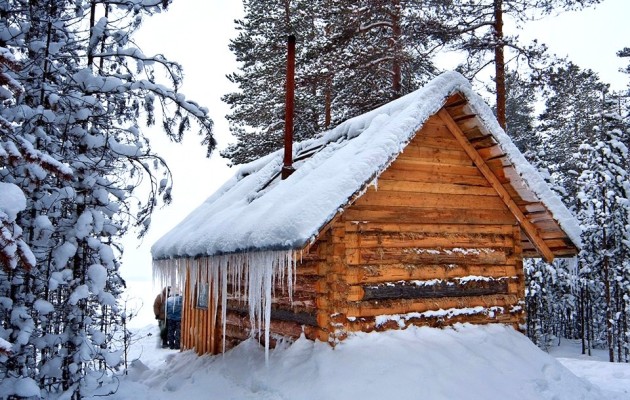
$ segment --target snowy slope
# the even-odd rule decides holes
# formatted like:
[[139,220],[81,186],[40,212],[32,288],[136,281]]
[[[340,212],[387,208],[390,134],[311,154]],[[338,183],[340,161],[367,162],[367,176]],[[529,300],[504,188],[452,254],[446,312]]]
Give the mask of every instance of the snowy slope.
[[[570,400],[581,399],[626,399],[630,397],[630,365],[569,359],[577,365],[596,364],[581,371],[584,378],[577,377],[553,357],[534,346],[527,338],[508,327],[497,325],[458,325],[453,328],[441,329],[413,327],[403,331],[392,331],[351,336],[334,349],[323,343],[300,339],[296,343],[272,351],[268,365],[265,365],[264,349],[250,340],[223,355],[198,357],[193,353],[157,349],[155,335],[135,345],[136,354],[142,353],[111,399],[149,399],[154,400],[180,398],[185,400],[208,399],[285,399],[289,400],[312,399],[383,399],[480,400],[503,399],[525,400],[538,399]],[[595,369],[598,386],[588,381]],[[95,395],[108,391],[112,387],[103,387]]]

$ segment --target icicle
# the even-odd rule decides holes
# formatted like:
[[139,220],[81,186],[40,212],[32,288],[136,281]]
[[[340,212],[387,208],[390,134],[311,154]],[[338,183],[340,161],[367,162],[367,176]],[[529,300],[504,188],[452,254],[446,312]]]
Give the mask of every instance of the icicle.
[[200,284],[209,284],[211,289],[209,294],[212,298],[213,306],[211,310],[211,329],[215,329],[218,316],[219,299],[221,303],[221,321],[223,330],[222,350],[225,351],[226,316],[227,309],[228,287],[232,290],[231,297],[247,302],[252,336],[264,337],[265,347],[265,357],[268,361],[272,302],[276,284],[282,292],[288,291],[289,299],[292,303],[293,288],[296,277],[296,264],[294,251],[255,252],[205,257],[196,260],[182,259],[153,260],[153,280],[159,282],[162,287],[170,286],[185,294],[185,285],[189,287],[187,303],[196,305],[195,288]]

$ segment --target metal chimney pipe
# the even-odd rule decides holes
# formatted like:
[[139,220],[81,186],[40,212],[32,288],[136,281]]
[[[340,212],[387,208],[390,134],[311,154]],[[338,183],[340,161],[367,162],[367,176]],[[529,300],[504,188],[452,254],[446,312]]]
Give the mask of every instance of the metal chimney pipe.
[[296,39],[294,35],[290,35],[288,38],[288,50],[287,61],[286,84],[285,111],[285,123],[284,146],[284,158],[282,172],[281,176],[283,180],[290,176],[294,171],[292,164],[293,124],[294,112],[295,69],[295,43]]

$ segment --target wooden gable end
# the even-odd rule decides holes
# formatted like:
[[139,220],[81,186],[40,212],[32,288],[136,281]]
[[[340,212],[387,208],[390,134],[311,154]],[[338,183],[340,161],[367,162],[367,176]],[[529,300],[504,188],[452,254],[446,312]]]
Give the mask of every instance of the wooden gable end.
[[[427,120],[404,149],[374,181],[376,185],[358,188],[353,198],[329,221],[320,229],[317,237],[300,251],[296,263],[292,294],[288,293],[282,282],[275,282],[269,325],[272,345],[277,337],[298,337],[302,335],[334,344],[351,332],[396,329],[411,325],[441,326],[458,322],[487,323],[506,323],[518,328],[523,325],[525,316],[523,306],[525,287],[522,258],[542,256],[548,260],[558,256],[575,255],[577,249],[546,207],[526,185],[492,134],[488,132],[462,96],[457,94],[449,98],[441,110]],[[247,303],[231,292],[225,302],[225,321],[215,321],[220,315],[211,315],[211,308],[188,310],[184,312],[182,341],[184,348],[196,348],[198,352],[217,352],[222,334],[227,349],[250,336],[251,330]]]
[[407,209],[404,213],[395,217],[418,223],[446,222],[457,224],[503,223],[518,224],[522,229],[522,245],[524,257],[542,257],[550,262],[555,257],[572,256],[577,253],[577,249],[542,202],[532,193],[509,162],[505,153],[494,138],[472,112],[464,98],[457,94],[448,99],[444,107],[427,121],[405,149],[392,164],[378,179],[378,188],[371,188],[346,211],[348,217],[354,220],[359,210],[368,221],[373,217],[382,218],[395,213],[396,207]]
[[464,98],[457,93],[449,98],[439,114],[442,119],[456,136],[460,134],[463,141],[467,142],[479,157],[479,161],[488,167],[489,172],[496,177],[501,186],[500,190],[505,192],[516,207],[513,211],[523,229],[523,257],[542,257],[550,262],[555,257],[564,257],[577,255],[578,249],[554,218],[551,212],[529,188],[510,163],[505,153],[491,134],[486,129]]

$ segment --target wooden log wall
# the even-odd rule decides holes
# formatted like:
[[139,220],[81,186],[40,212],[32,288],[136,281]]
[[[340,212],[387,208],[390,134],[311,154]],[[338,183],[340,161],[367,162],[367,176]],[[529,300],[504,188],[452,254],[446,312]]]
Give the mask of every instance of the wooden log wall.
[[[317,241],[300,256],[292,302],[282,288],[276,288],[272,306],[271,347],[281,337],[295,339],[303,333],[308,338],[337,343],[353,331],[397,329],[410,325],[440,326],[460,322],[484,323],[497,322],[512,324],[516,327],[523,324],[524,277],[522,263],[524,238],[514,216],[438,116],[429,119],[404,151],[378,179],[376,187],[371,187],[322,231]],[[189,305],[185,309],[183,319],[186,334],[182,341],[184,348],[194,348],[200,353],[221,351],[222,324],[212,327],[211,305],[205,311]],[[226,314],[226,349],[231,347],[250,336],[251,328],[244,299],[229,298]],[[476,144],[491,157],[492,147],[483,147],[485,138],[480,136]],[[505,184],[510,180],[494,167],[498,179]]]
[[[523,322],[522,302],[524,294],[522,259],[521,230],[513,215],[440,119],[432,117],[398,158],[378,179],[376,187],[372,187],[336,219],[329,232],[327,239],[333,247],[328,251],[327,272],[320,282],[322,295],[318,317],[323,335],[319,338],[335,342],[351,331],[399,328],[411,324],[437,326],[465,321],[477,323],[500,322],[517,326]],[[504,183],[508,179],[499,173],[498,178]]]
[[[317,306],[318,298],[319,282],[324,273],[326,260],[324,255],[328,245],[326,238],[322,238],[307,250],[298,255],[298,262],[292,297],[288,293],[287,288],[280,285],[275,286],[273,292],[270,331],[270,346],[274,348],[276,341],[280,338],[295,340],[303,334],[310,339],[315,339],[322,336],[318,323],[318,310]],[[246,299],[237,297],[232,295],[227,301],[225,336],[226,351],[252,335]],[[222,351],[223,332],[218,340],[222,345],[216,351]],[[254,335],[263,343],[265,338]],[[235,292],[228,287],[229,294]],[[222,324],[219,324],[218,329],[222,330]]]

